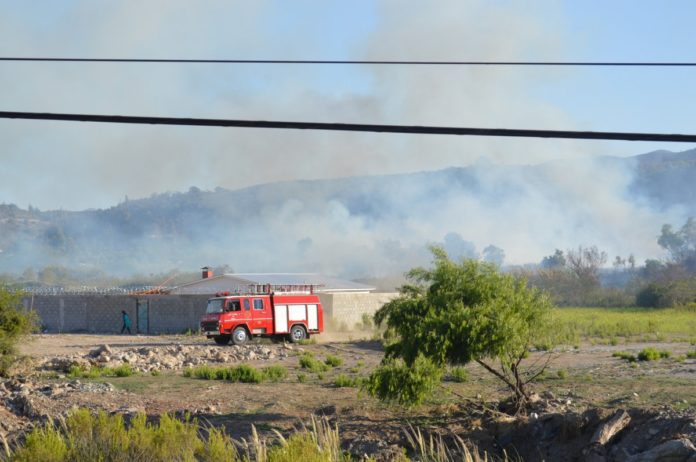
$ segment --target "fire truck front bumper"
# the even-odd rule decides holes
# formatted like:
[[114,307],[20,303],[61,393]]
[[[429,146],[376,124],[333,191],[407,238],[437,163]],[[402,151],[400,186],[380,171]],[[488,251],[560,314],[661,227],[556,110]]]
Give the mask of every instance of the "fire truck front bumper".
[[201,331],[203,335],[210,336],[215,336],[220,335],[219,324],[216,320],[211,322],[201,322]]

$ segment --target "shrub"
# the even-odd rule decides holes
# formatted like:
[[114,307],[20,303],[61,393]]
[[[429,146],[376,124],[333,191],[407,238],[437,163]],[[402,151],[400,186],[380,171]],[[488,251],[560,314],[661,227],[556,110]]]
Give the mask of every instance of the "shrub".
[[373,329],[373,319],[371,315],[367,313],[363,313],[361,318],[362,320],[362,326],[366,329],[370,330]]
[[330,367],[328,365],[322,362],[317,359],[312,355],[306,353],[299,357],[299,365],[304,369],[306,369],[312,372],[318,373],[327,371]]
[[339,388],[346,387],[356,387],[360,385],[361,381],[359,378],[351,377],[344,374],[339,374],[334,380],[334,385]]
[[671,352],[664,350],[660,351],[654,348],[650,347],[651,348],[646,348],[640,351],[638,355],[637,359],[641,361],[650,361],[657,360],[663,358],[668,358],[671,356]]
[[119,377],[128,377],[134,374],[134,372],[130,364],[126,363],[125,363],[112,369],[110,372],[112,372],[114,376]]
[[60,462],[66,460],[68,449],[65,440],[60,432],[52,426],[48,426],[43,428],[37,427],[27,436],[25,444],[16,451],[12,458],[13,461],[20,462],[33,462],[37,461],[54,462]]
[[286,367],[279,365],[272,365],[274,366],[269,366],[263,369],[264,376],[269,380],[273,382],[278,382],[286,377],[288,373]]
[[465,382],[469,380],[469,375],[467,370],[464,367],[459,366],[451,368],[449,376],[452,381],[461,383]]
[[[206,380],[225,380],[234,382],[253,383],[260,383],[270,377],[266,373],[251,366],[246,364],[242,364],[234,367],[215,367],[204,365],[185,369],[183,373],[185,377],[193,377]],[[278,374],[278,371],[275,371],[270,374]]]
[[35,313],[24,310],[21,303],[21,292],[8,290],[0,285],[0,375],[6,376],[9,372],[10,367],[17,359],[16,352],[16,348],[20,341],[28,335],[36,330],[38,325]]
[[335,367],[339,366],[343,364],[343,359],[337,356],[329,354],[330,355],[327,355],[325,360],[325,364],[331,367]]
[[638,359],[635,356],[627,352],[620,351],[618,352],[614,352],[611,357],[615,357],[626,360],[630,362],[634,362]]
[[696,351],[690,351],[686,353],[686,357],[690,359],[696,359]]
[[306,374],[302,373],[298,373],[297,376],[298,382],[301,383],[306,383],[307,379],[307,378]]
[[433,391],[440,381],[442,376],[442,369],[421,355],[414,361],[410,367],[402,360],[391,358],[387,358],[370,376],[362,386],[366,391],[382,400],[408,406],[421,404]]
[[567,371],[563,369],[559,369],[557,372],[557,374],[558,378],[562,380],[566,379],[568,375]]
[[231,369],[234,371],[232,375],[233,377],[233,381],[237,381],[245,383],[260,383],[264,381],[265,377],[263,372],[247,364],[243,364]]

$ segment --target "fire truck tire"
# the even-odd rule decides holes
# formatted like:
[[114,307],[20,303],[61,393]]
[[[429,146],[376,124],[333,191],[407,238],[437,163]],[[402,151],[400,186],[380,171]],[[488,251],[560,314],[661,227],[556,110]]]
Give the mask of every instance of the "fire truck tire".
[[297,343],[307,338],[307,334],[305,328],[301,325],[295,325],[291,327],[290,336],[290,341],[293,343]]
[[232,342],[236,345],[242,345],[246,343],[249,339],[249,335],[245,327],[240,326],[235,328],[232,334]]
[[213,337],[216,344],[221,345],[226,345],[228,344],[230,340],[230,336],[228,335],[219,335],[221,336],[217,336]]

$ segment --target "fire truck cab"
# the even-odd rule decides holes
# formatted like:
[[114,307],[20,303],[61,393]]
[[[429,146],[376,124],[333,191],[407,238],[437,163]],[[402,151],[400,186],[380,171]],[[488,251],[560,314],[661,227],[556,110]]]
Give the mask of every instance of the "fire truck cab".
[[235,345],[243,345],[254,336],[286,338],[295,343],[308,338],[323,331],[323,309],[318,296],[313,293],[313,286],[302,286],[305,290],[292,290],[296,287],[279,287],[290,290],[278,291],[267,285],[256,287],[244,294],[218,293],[208,300],[206,311],[200,322],[202,334],[221,345],[227,345],[231,339]]

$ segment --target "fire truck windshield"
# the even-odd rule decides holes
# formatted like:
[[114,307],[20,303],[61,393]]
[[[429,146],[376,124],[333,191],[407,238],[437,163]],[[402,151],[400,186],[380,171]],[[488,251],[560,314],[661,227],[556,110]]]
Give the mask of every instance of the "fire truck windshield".
[[222,313],[223,311],[224,303],[224,299],[213,299],[208,301],[207,310],[206,308],[206,313],[210,314],[215,313]]

